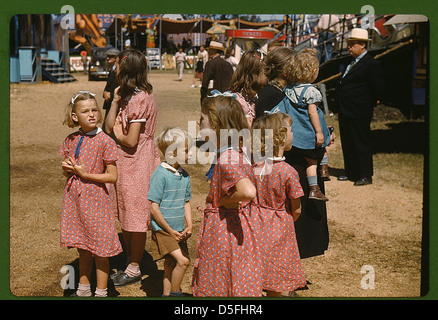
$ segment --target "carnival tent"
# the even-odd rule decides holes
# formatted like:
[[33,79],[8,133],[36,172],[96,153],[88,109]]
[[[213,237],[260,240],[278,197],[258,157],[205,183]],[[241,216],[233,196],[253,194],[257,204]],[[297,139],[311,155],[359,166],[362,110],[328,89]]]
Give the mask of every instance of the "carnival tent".
[[[226,26],[235,27],[239,29],[258,29],[264,27],[272,26],[279,29],[282,28],[283,23],[278,21],[256,22],[252,22],[234,19],[228,20],[214,20],[206,18],[199,18],[187,20],[174,20],[166,18],[161,18],[161,30],[162,34],[200,33],[205,32],[212,27],[215,22]],[[127,26],[127,31],[131,33],[144,32],[149,23],[153,22],[153,26],[157,27],[160,22],[160,15],[156,15],[152,18],[150,17],[146,19],[138,19],[132,18],[127,22],[127,17],[118,16],[108,28],[106,33],[109,34],[120,33],[122,27]]]

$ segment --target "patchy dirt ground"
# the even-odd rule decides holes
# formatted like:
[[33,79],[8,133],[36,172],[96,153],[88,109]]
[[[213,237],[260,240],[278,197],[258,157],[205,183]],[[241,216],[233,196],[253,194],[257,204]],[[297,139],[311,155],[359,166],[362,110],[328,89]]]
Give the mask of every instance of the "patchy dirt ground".
[[[353,187],[351,182],[339,182],[334,178],[326,184],[326,192],[330,200],[327,205],[330,241],[326,254],[302,260],[309,282],[308,289],[297,292],[300,297],[416,297],[420,296],[423,189],[423,155],[412,154],[415,164],[408,162],[392,162],[393,155],[382,152],[375,155],[375,169],[374,184],[363,187]],[[64,181],[61,171],[57,149],[64,139],[72,130],[62,125],[64,107],[73,93],[83,89],[97,93],[98,103],[104,102],[101,96],[105,82],[89,82],[84,74],[76,74],[77,82],[65,84],[11,84],[10,122],[11,138],[10,145],[11,173],[10,214],[10,291],[17,296],[63,296],[66,292],[60,286],[62,266],[69,264],[77,268],[77,251],[59,247],[59,219]],[[157,132],[169,125],[178,125],[187,129],[187,122],[199,119],[199,89],[189,88],[194,75],[185,73],[183,81],[177,82],[175,73],[153,71],[150,76],[158,108]],[[161,293],[162,262],[153,262],[148,252],[150,243],[148,239],[142,265],[143,279],[140,283],[121,288],[111,288],[111,295],[123,297],[159,297]],[[186,169],[192,177],[194,236],[189,240],[192,262],[182,287],[183,291],[189,294],[200,215],[196,208],[204,203],[209,186],[202,178],[207,169],[206,165],[185,165]],[[329,149],[331,174],[337,174],[342,168],[340,140]],[[111,268],[123,268],[124,254],[111,259]],[[365,280],[374,274],[374,283]]]

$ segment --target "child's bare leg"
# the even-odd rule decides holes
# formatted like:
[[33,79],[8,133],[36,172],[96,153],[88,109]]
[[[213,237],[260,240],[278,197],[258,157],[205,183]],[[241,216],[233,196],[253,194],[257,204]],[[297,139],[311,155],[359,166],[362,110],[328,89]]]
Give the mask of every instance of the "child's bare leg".
[[91,291],[90,282],[93,264],[93,257],[91,252],[82,249],[78,249],[79,257],[79,284],[76,293],[79,296],[91,296]]
[[266,293],[267,293],[267,297],[279,297],[283,296],[281,294],[281,292],[271,291],[267,290]]
[[190,263],[190,261],[188,257],[184,256],[180,248],[171,252],[170,255],[175,259],[176,263],[176,264],[172,272],[171,279],[171,286],[170,291],[176,293],[180,292],[181,284],[186,270]]
[[164,296],[168,296],[170,294],[172,277],[172,272],[176,265],[176,260],[171,256],[166,256],[165,260],[164,261],[164,266],[163,287],[163,294]]
[[[308,178],[315,177],[316,179],[317,175],[317,161],[313,159],[307,158],[305,158],[305,159],[307,163],[306,174],[308,180],[310,179]],[[310,183],[315,184],[317,184],[317,181],[314,183],[313,178],[310,180],[312,180],[311,182],[309,181],[309,185],[311,185]]]
[[146,240],[146,232],[133,232],[123,231],[123,234],[126,245],[128,258],[128,265],[125,271],[126,274],[131,277],[135,277],[141,274],[140,268],[140,264],[144,251]]
[[109,274],[109,261],[107,257],[101,257],[95,256],[96,268],[96,272],[97,282],[95,296],[98,297],[103,297],[107,296],[108,272]]

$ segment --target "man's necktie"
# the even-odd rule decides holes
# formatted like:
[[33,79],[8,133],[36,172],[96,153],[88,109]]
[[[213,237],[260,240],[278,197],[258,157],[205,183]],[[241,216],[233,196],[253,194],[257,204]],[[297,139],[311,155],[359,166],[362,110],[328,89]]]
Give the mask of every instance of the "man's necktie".
[[356,63],[356,59],[353,59],[349,65],[347,67],[343,75],[344,78],[345,76],[351,69],[355,64]]

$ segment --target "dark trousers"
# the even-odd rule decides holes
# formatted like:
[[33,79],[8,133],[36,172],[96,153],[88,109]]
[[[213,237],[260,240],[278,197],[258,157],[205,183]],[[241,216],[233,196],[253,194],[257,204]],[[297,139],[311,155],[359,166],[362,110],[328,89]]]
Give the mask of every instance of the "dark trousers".
[[371,119],[358,119],[346,117],[339,113],[339,125],[344,162],[345,173],[348,178],[353,180],[357,180],[361,178],[371,178],[373,175],[373,164],[372,153],[371,132],[370,127]]

